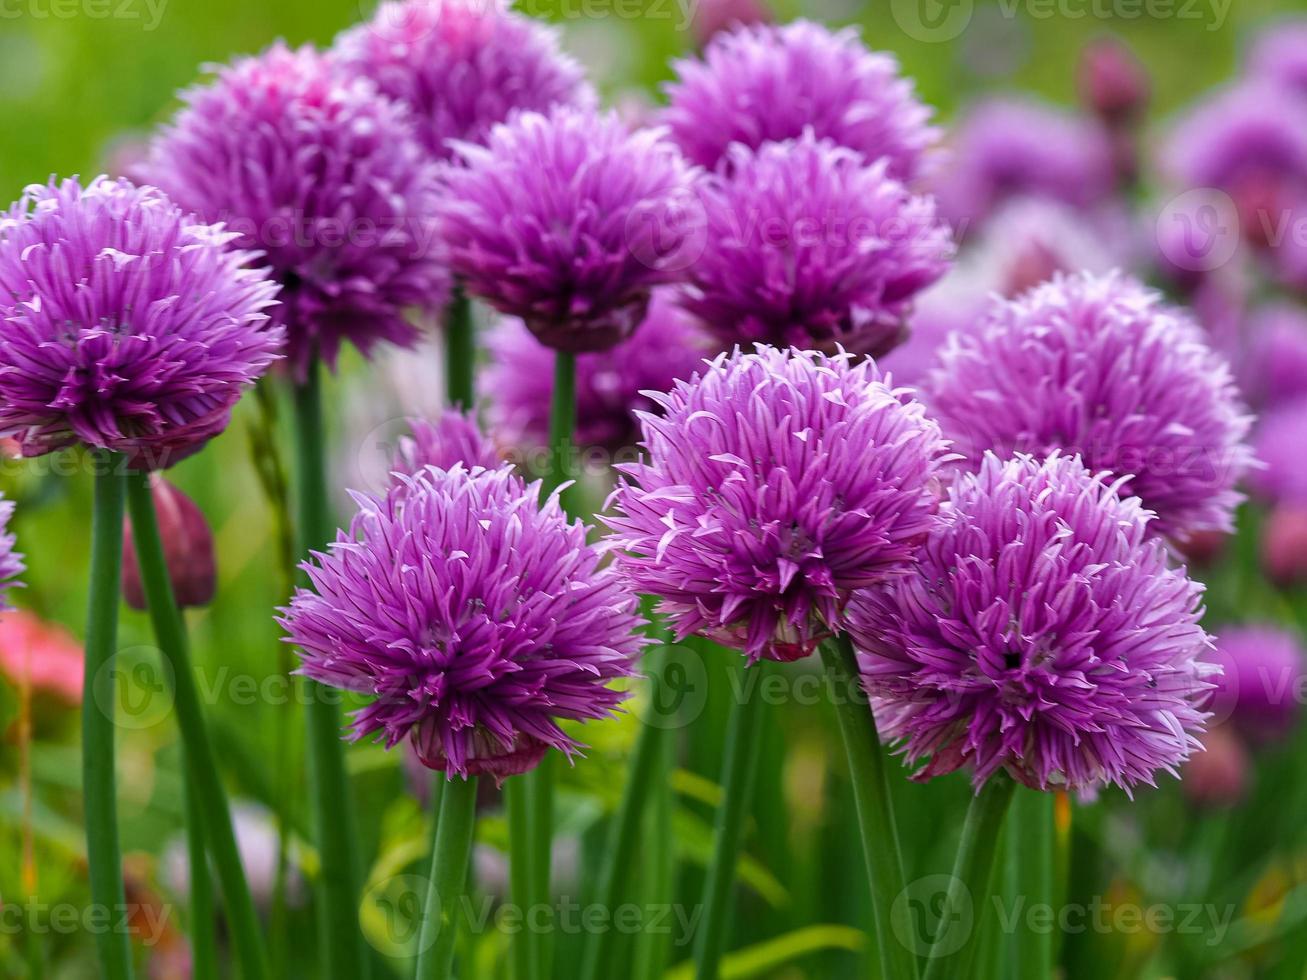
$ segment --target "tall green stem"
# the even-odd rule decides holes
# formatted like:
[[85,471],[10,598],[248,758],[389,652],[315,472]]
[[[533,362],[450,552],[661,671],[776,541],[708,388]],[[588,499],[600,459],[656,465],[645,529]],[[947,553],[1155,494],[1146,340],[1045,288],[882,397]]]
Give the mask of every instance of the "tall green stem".
[[212,884],[209,873],[208,857],[205,849],[201,809],[189,770],[189,765],[183,761],[183,788],[189,873],[190,913],[189,924],[192,958],[192,980],[218,980]]
[[559,351],[555,358],[554,382],[551,401],[549,439],[549,466],[545,478],[545,491],[550,492],[566,481],[572,478],[571,465],[576,418],[575,392],[576,378],[575,354]]
[[[696,934],[695,955],[697,980],[716,980],[728,938],[730,905],[736,869],[751,801],[760,753],[760,731],[766,705],[759,698],[746,695],[734,705],[725,741],[721,785],[723,796],[716,815],[714,851],[707,872],[702,905],[704,911]],[[752,670],[767,670],[767,661],[760,661]]]
[[432,867],[420,938],[420,950],[416,972],[416,980],[446,980],[450,977],[457,932],[456,923],[460,900],[465,893],[475,820],[476,794],[476,778],[452,780],[443,788],[433,841]]
[[262,980],[269,974],[257,916],[241,864],[226,794],[220,779],[218,763],[203,716],[199,693],[190,659],[186,629],[174,597],[164,555],[148,474],[135,472],[128,477],[127,496],[143,589],[156,638],[170,670],[175,711],[183,742],[188,784],[195,795],[195,813],[200,819],[226,903],[234,947],[246,980]]
[[[1054,833],[1054,793],[1016,787],[1008,823],[1008,860],[1011,865],[1016,898],[1023,900],[1026,908],[1041,905],[1056,907],[1053,881]],[[1023,928],[1017,930],[1010,947],[1016,968],[1012,975],[1017,980],[1047,980],[1053,974],[1053,930]]]
[[852,643],[845,634],[822,645],[821,654],[847,756],[863,850],[870,885],[878,952],[883,977],[895,980],[910,980],[918,975],[916,958],[900,937],[911,935],[906,903],[895,901],[905,890],[905,878],[897,828],[892,807],[884,753],[877,732],[874,715],[861,692],[858,669]]
[[475,367],[475,336],[470,299],[460,284],[455,287],[446,311],[444,330],[445,339],[447,400],[451,406],[467,411],[473,407],[475,395],[474,379]]
[[[660,731],[657,759],[649,776],[652,787],[652,796],[647,815],[644,871],[646,879],[644,889],[646,907],[671,908],[675,886],[676,858],[672,835],[666,831],[673,823],[673,795],[670,780],[675,764],[676,742],[671,731]],[[665,971],[669,950],[667,938],[659,931],[647,926],[637,938],[631,973],[632,980],[659,980]]]
[[[124,492],[122,472],[124,461],[119,454],[98,452],[93,455],[95,474],[88,614],[85,645],[82,726],[83,786],[91,898],[95,908],[115,922],[126,905],[117,822],[115,759],[115,676],[110,664],[115,654],[121,573]],[[117,928],[101,930],[96,937],[102,980],[130,980],[133,974],[128,933]]]
[[[972,954],[992,889],[996,851],[1004,818],[1012,798],[1015,784],[1006,774],[1001,772],[989,778],[972,800],[966,818],[936,937],[928,961],[923,980],[964,980],[969,976]],[[961,936],[955,934],[958,929],[966,930]],[[971,915],[964,912],[969,906]]]
[[[341,718],[335,692],[311,680],[305,681],[311,802],[320,863],[319,921],[322,959],[326,976],[340,980],[367,980],[372,964],[364,949],[357,913],[360,869],[352,799],[344,761]],[[326,473],[325,437],[321,393],[321,367],[316,356],[310,362],[305,379],[294,392],[300,554],[325,547],[334,539],[336,529],[330,513]]]
[[537,868],[533,859],[531,798],[527,781],[528,773],[508,779],[502,789],[508,820],[510,844],[509,869],[511,898],[525,924],[511,945],[514,965],[513,980],[539,980],[541,963],[537,950],[536,938],[528,927],[530,922],[529,913],[533,903],[533,884]]

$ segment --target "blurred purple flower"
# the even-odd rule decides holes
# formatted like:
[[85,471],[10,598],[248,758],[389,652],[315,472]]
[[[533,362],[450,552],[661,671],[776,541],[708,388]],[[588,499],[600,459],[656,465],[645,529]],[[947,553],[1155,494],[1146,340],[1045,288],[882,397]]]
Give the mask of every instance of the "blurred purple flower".
[[390,748],[409,735],[424,764],[449,776],[489,774],[498,781],[534,767],[551,746],[571,755],[581,746],[560,728],[556,720],[606,717],[625,696],[607,685],[614,679],[629,676],[642,644],[634,601],[586,539],[587,527],[564,516],[555,494],[541,505],[539,484],[525,485],[509,468],[467,470],[458,464],[451,470],[431,468],[403,480],[384,497],[356,494],[360,511],[327,553],[316,553],[305,566],[313,587],[298,590],[281,620],[290,641],[302,648],[302,673],[324,684],[375,696],[375,702],[353,715],[353,738],[379,734]]
[[1307,432],[1307,396],[1283,403],[1261,415],[1254,436],[1254,454],[1261,467],[1252,470],[1249,475],[1250,486],[1259,496],[1274,504],[1307,505],[1307,454],[1304,450],[1303,434]]
[[651,289],[676,278],[679,240],[674,218],[691,205],[690,170],[659,130],[632,131],[614,114],[598,114],[560,106],[548,114],[522,113],[492,130],[486,146],[455,144],[464,166],[447,166],[441,212],[452,268],[470,290],[506,314],[519,317],[545,346],[575,352],[605,350],[629,336],[644,318]]
[[689,161],[710,170],[729,163],[728,148],[736,142],[755,150],[767,142],[797,138],[810,129],[818,139],[828,139],[861,155],[868,164],[885,157],[888,174],[897,180],[911,182],[922,174],[924,156],[939,134],[928,125],[932,111],[917,100],[912,82],[900,76],[898,63],[891,55],[868,51],[853,27],[834,32],[812,21],[800,20],[783,26],[753,25],[716,35],[702,57],[675,61],[676,79],[665,86],[669,104],[662,119]]
[[1200,805],[1215,807],[1229,807],[1237,804],[1245,797],[1252,767],[1247,750],[1237,733],[1227,726],[1217,725],[1201,737],[1203,750],[1194,754],[1181,768],[1181,785],[1187,798]]
[[757,353],[720,355],[698,376],[657,397],[665,416],[642,415],[648,462],[620,466],[624,477],[614,495],[616,514],[608,519],[620,568],[634,590],[656,596],[680,639],[697,632],[744,651],[750,659],[795,660],[811,653],[819,641],[842,628],[845,603],[853,589],[874,588],[908,571],[936,506],[936,471],[946,452],[936,425],[925,418],[921,406],[885,385],[870,359],[854,364],[849,356],[759,347]]
[[1182,311],[1165,305],[1161,296],[1124,275],[1058,277],[1015,300],[995,302],[975,332],[952,337],[927,385],[927,400],[957,450],[976,466],[988,449],[1001,455],[1025,451],[1040,456],[1059,450],[1081,455],[1090,469],[1111,471],[1157,515],[1150,531],[1180,538],[1195,530],[1230,530],[1233,510],[1241,498],[1234,488],[1252,461],[1245,439],[1250,425],[1226,364],[1203,342],[1199,329]]
[[495,469],[502,460],[494,445],[481,431],[474,418],[458,410],[449,409],[433,420],[412,417],[408,421],[410,435],[400,437],[392,469],[396,472],[413,478],[430,465],[447,471],[461,462],[466,469],[477,467]]
[[1307,503],[1289,501],[1275,506],[1267,517],[1261,532],[1261,556],[1263,569],[1271,580],[1283,588],[1307,581]]
[[383,94],[411,108],[416,130],[428,152],[443,160],[452,156],[451,140],[483,142],[494,125],[506,121],[515,109],[545,111],[560,103],[590,107],[597,101],[580,65],[560,51],[557,30],[514,11],[504,0],[408,0],[383,3],[370,21],[352,27],[339,36],[333,49],[344,69],[371,79]]
[[[630,338],[607,351],[579,355],[576,365],[577,424],[574,443],[583,448],[597,447],[614,454],[637,443],[639,436],[638,411],[654,411],[656,407],[645,391],[667,391],[675,381],[689,379],[714,349],[689,314],[680,308],[668,288],[654,291],[645,320]],[[552,351],[541,345],[518,319],[505,317],[484,340],[492,360],[481,381],[483,397],[488,401],[492,431],[508,444],[527,449],[547,446],[552,379]]]
[[8,593],[16,583],[16,579],[25,569],[22,555],[15,551],[16,537],[9,529],[9,523],[14,511],[14,505],[12,501],[5,500],[0,493],[0,613],[11,609],[8,600]]
[[0,435],[15,436],[25,456],[41,455],[76,443],[126,454],[135,469],[162,469],[198,449],[227,426],[233,404],[279,355],[284,335],[267,321],[277,290],[249,253],[226,247],[235,236],[186,215],[156,189],[98,177],[83,188],[75,179],[30,187],[0,221]]
[[699,48],[704,48],[718,35],[746,26],[772,23],[776,17],[766,0],[699,0],[694,4],[690,29]]
[[867,166],[855,152],[814,138],[810,131],[797,140],[766,144],[756,150],[737,145],[729,151],[730,170],[705,177],[699,191],[706,217],[706,248],[689,269],[683,303],[724,346],[757,343],[834,351],[838,345],[854,353],[879,356],[902,342],[913,298],[945,272],[954,249],[948,229],[937,221],[932,200],[915,196],[886,174],[885,161]]
[[1211,710],[1217,718],[1230,720],[1240,732],[1256,740],[1277,740],[1287,735],[1298,716],[1307,662],[1302,646],[1295,634],[1279,627],[1259,624],[1221,629],[1216,638],[1214,651],[1205,658],[1221,666],[1223,671],[1211,700]]
[[1128,45],[1115,37],[1102,37],[1089,42],[1082,51],[1079,67],[1079,89],[1082,103],[1106,124],[1113,128],[1135,123],[1146,109],[1152,87],[1147,70]]
[[1286,18],[1267,27],[1256,37],[1250,48],[1245,69],[1247,76],[1273,83],[1299,95],[1307,96],[1307,18]]
[[[247,876],[252,897],[260,909],[271,910],[275,897],[279,837],[276,822],[272,814],[261,805],[246,801],[236,801],[232,806],[232,818],[242,865]],[[179,836],[166,846],[162,857],[165,881],[174,894],[180,896],[190,894],[190,865],[186,840]],[[307,896],[306,884],[298,868],[299,857],[292,843],[287,887],[287,899],[292,908],[301,906]]]
[[154,141],[146,172],[183,207],[240,233],[239,245],[262,250],[282,290],[274,321],[285,325],[290,366],[300,377],[316,352],[332,367],[343,343],[352,343],[366,356],[382,341],[411,347],[418,333],[405,317],[406,307],[442,308],[447,297],[448,276],[439,253],[433,210],[438,188],[435,164],[415,138],[407,111],[379,95],[368,80],[345,78],[331,59],[306,46],[292,51],[279,42],[260,55],[213,68],[215,80],[182,93],[185,107]]
[[930,761],[914,778],[923,780],[971,765],[977,788],[1000,768],[1032,788],[1079,791],[1116,783],[1128,791],[1140,782],[1152,785],[1157,770],[1173,772],[1199,745],[1213,666],[1198,659],[1211,645],[1199,624],[1201,588],[1169,565],[1166,547],[1147,532],[1148,513],[1136,498],[1119,498],[1107,475],[1092,476],[1078,460],[1054,454],[1042,462],[1022,454],[1004,463],[991,453],[954,483],[911,574],[884,590],[859,592],[850,605],[849,627],[861,652],[860,665],[883,734],[900,741],[909,762]]
[[1270,408],[1300,398],[1307,397],[1307,313],[1299,305],[1281,302],[1268,305],[1255,312],[1246,323],[1246,354],[1241,369],[1242,387],[1250,403],[1259,408]]

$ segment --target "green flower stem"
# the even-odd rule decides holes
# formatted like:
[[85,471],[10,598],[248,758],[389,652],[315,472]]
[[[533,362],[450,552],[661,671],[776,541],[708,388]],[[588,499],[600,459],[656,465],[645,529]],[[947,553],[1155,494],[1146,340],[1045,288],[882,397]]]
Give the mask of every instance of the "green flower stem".
[[[652,797],[647,817],[644,871],[646,879],[644,889],[646,906],[670,907],[674,897],[676,866],[676,858],[672,834],[667,831],[673,824],[673,795],[670,782],[675,763],[676,742],[671,731],[659,731],[659,750],[649,777]],[[646,928],[638,935],[632,970],[632,980],[660,980],[665,972],[669,949],[665,936],[651,928]]]
[[[320,865],[319,920],[322,961],[325,975],[333,980],[367,980],[372,963],[364,949],[358,914],[360,868],[351,791],[345,769],[341,719],[336,692],[308,679],[305,684],[311,806]],[[299,533],[299,551],[303,556],[311,549],[325,549],[337,531],[330,514],[321,391],[321,366],[316,356],[312,359],[305,379],[294,391]]]
[[[939,918],[940,927],[922,980],[960,980],[969,976],[971,956],[992,890],[996,852],[1004,819],[1013,795],[1015,784],[1009,776],[1001,772],[990,777],[973,799],[968,810],[943,910]],[[973,908],[973,916],[963,916],[963,907]],[[963,929],[967,932],[961,937],[954,934],[955,929]]]
[[900,938],[911,935],[906,903],[894,901],[906,888],[898,832],[891,801],[885,757],[876,729],[875,718],[861,692],[855,653],[848,635],[842,635],[822,645],[821,653],[849,765],[859,827],[870,886],[878,952],[883,977],[898,980],[911,980],[918,975],[916,957]]
[[187,847],[189,869],[190,915],[189,927],[192,958],[192,980],[218,980],[216,941],[214,923],[213,893],[204,841],[202,819],[198,797],[188,771],[189,765],[183,760],[183,790],[185,810]]
[[[509,778],[503,786],[503,795],[508,818],[510,845],[510,895],[513,903],[519,910],[524,922],[529,921],[525,916],[532,903],[533,884],[536,868],[532,855],[531,819],[531,800],[527,780],[529,773]],[[511,943],[514,966],[513,980],[539,980],[541,963],[536,949],[535,935],[527,928],[523,928]]]
[[[599,881],[599,904],[604,909],[616,909],[627,894],[631,878],[637,864],[635,848],[651,791],[655,789],[655,774],[662,766],[667,733],[661,725],[646,721],[638,735],[627,781],[608,840]],[[584,949],[580,976],[581,980],[594,980],[613,975],[606,964],[610,953],[610,930],[599,930]],[[666,657],[665,647],[656,647],[649,653],[646,665],[651,687],[650,696],[655,705],[659,701],[658,683]],[[647,847],[667,835],[656,833],[641,842]]]
[[447,399],[450,405],[468,411],[473,407],[475,396],[474,378],[475,366],[475,333],[470,300],[462,286],[458,285],[454,290],[447,308],[444,329],[446,348],[446,381]]
[[[704,912],[697,931],[694,951],[697,980],[718,980],[719,969],[728,939],[730,905],[737,864],[749,811],[760,754],[760,732],[766,706],[759,698],[747,698],[735,703],[723,749],[722,802],[716,813],[714,850],[707,872],[702,905]],[[766,670],[769,664],[765,660],[748,669]]]
[[[1016,787],[1008,821],[1008,859],[1015,888],[1014,896],[1028,907],[1040,905],[1054,906],[1055,898],[1053,880],[1054,832],[1054,793]],[[1018,980],[1047,980],[1053,973],[1053,930],[1018,929],[1010,946],[1016,970],[1011,975]]]
[[433,840],[432,867],[420,938],[416,975],[417,980],[448,980],[451,974],[457,931],[457,916],[466,885],[474,831],[477,790],[477,781],[474,777],[465,780],[457,778],[448,782],[441,793]]
[[204,721],[198,689],[191,664],[184,622],[175,601],[163,551],[148,473],[132,473],[127,480],[127,500],[143,587],[156,638],[169,670],[178,725],[181,732],[188,785],[195,795],[194,815],[199,817],[226,903],[233,944],[246,980],[262,980],[269,975],[257,916],[241,864],[226,794],[220,779],[216,755]]
[[[95,906],[112,917],[126,905],[118,832],[115,765],[115,682],[111,662],[115,654],[121,573],[124,486],[122,474],[124,461],[118,454],[97,451],[94,455],[95,473],[88,616],[86,632],[82,718],[83,787],[91,899]],[[123,929],[100,930],[96,937],[102,980],[129,980],[133,976],[129,937]]]

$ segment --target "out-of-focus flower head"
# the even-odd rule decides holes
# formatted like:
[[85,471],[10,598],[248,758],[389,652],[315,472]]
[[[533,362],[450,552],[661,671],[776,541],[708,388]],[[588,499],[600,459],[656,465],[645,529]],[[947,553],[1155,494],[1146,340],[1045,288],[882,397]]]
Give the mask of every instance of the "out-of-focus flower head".
[[1181,785],[1186,797],[1199,805],[1215,807],[1230,807],[1240,802],[1246,794],[1252,767],[1247,749],[1238,734],[1230,726],[1218,725],[1202,736],[1203,751],[1194,754],[1181,769]]
[[1247,76],[1279,85],[1301,96],[1307,96],[1307,18],[1286,18],[1267,27],[1256,37],[1248,52],[1245,68]]
[[1229,720],[1240,732],[1256,740],[1274,740],[1286,736],[1299,715],[1303,676],[1307,673],[1307,657],[1298,638],[1291,632],[1276,626],[1258,624],[1223,628],[1216,635],[1215,650],[1207,657],[1223,669],[1210,708],[1216,717]]
[[1084,105],[1110,127],[1128,126],[1136,122],[1146,109],[1151,90],[1151,84],[1146,68],[1130,48],[1122,41],[1113,37],[1101,37],[1087,44],[1082,51],[1079,69],[1079,83],[1081,99]]
[[83,674],[83,653],[81,643],[64,628],[44,621],[32,612],[16,609],[0,610],[0,670],[15,686],[20,685],[25,676],[34,694],[46,694],[71,707],[82,703]]
[[774,13],[765,0],[702,0],[694,5],[690,29],[698,47],[703,49],[719,34],[756,24],[768,24],[774,21]]
[[1303,433],[1307,431],[1307,398],[1299,398],[1281,404],[1263,413],[1258,421],[1253,440],[1255,458],[1262,465],[1249,473],[1249,484],[1258,495],[1270,503],[1307,506],[1307,454],[1303,450]]
[[[279,842],[279,836],[275,816],[261,805],[247,801],[236,801],[232,807],[232,819],[239,852],[253,899],[260,909],[271,909],[275,897]],[[187,843],[184,837],[178,837],[167,844],[162,856],[163,878],[174,895],[187,896],[190,889],[190,869]],[[307,894],[306,884],[297,867],[298,857],[292,846],[286,886],[288,903],[293,907],[302,906]]]
[[1283,587],[1307,581],[1307,503],[1290,501],[1276,505],[1267,517],[1262,529],[1261,548],[1262,566],[1268,577],[1274,582]]
[[1248,319],[1245,330],[1246,354],[1240,372],[1243,391],[1251,404],[1259,408],[1270,408],[1307,396],[1307,314],[1300,306],[1289,303],[1275,303],[1257,310]]
[[393,471],[410,477],[415,476],[429,466],[448,470],[461,463],[466,468],[481,467],[487,469],[496,468],[502,460],[495,446],[484,434],[473,417],[461,411],[449,409],[433,420],[421,418],[409,418],[408,423],[410,434],[400,438],[392,466]]
[[[204,607],[212,601],[215,593],[217,572],[213,535],[205,515],[187,495],[160,475],[154,474],[150,478],[151,491],[166,563],[175,602],[181,607]],[[125,521],[124,533],[122,581],[124,597],[131,608],[145,612],[147,604],[130,521]]]

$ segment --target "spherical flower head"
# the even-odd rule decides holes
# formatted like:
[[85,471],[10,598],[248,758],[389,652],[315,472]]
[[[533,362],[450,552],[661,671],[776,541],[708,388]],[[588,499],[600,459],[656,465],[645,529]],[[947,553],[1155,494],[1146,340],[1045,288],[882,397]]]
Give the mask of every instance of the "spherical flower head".
[[886,589],[859,592],[850,605],[849,628],[860,653],[859,664],[882,734],[899,741],[909,762],[930,761],[915,777],[922,780],[971,765],[977,787],[1001,768],[1031,788],[1083,790],[1114,783],[1128,790],[1140,782],[1152,784],[1157,770],[1172,771],[1196,749],[1216,668],[1199,659],[1211,646],[1199,623],[1201,588],[1169,563],[1166,547],[1147,533],[1148,515],[1137,498],[1121,498],[1107,475],[1093,475],[1076,459],[1055,454],[1042,461],[1021,454],[1005,462],[988,453],[975,473],[962,474],[952,485],[913,571]]
[[16,537],[7,529],[14,509],[13,502],[6,500],[0,494],[0,613],[10,609],[8,602],[8,592],[25,568],[22,556],[15,551]]
[[1245,71],[1249,76],[1276,84],[1300,96],[1307,95],[1307,19],[1295,18],[1275,23],[1260,34],[1251,45]]
[[82,704],[84,665],[82,643],[62,626],[46,622],[27,610],[7,608],[0,617],[0,674],[15,688],[21,688],[26,683],[34,694],[45,696],[70,708]]
[[688,269],[684,304],[724,346],[761,343],[880,356],[903,341],[913,298],[945,273],[953,250],[950,231],[937,220],[932,200],[915,196],[887,174],[884,160],[868,166],[857,154],[808,134],[796,140],[766,144],[756,151],[740,145],[730,150],[731,170],[704,178],[699,193],[706,220],[706,248]]
[[461,463],[466,468],[480,467],[486,469],[495,469],[502,461],[496,448],[482,432],[472,415],[451,408],[435,419],[413,418],[408,419],[410,434],[400,438],[392,466],[396,473],[411,477],[430,467],[448,470]]
[[1151,90],[1151,82],[1146,69],[1128,45],[1114,37],[1102,37],[1088,43],[1082,51],[1079,69],[1079,87],[1082,103],[1109,127],[1125,127],[1137,121],[1147,107]]
[[1264,413],[1259,419],[1254,438],[1254,457],[1262,465],[1249,473],[1249,485],[1257,495],[1271,503],[1307,507],[1307,455],[1303,451],[1303,434],[1307,426],[1307,395],[1284,403]]
[[283,332],[268,322],[277,289],[249,253],[228,247],[236,236],[186,214],[156,189],[98,177],[83,188],[75,179],[32,187],[0,219],[0,320],[4,334],[0,347],[0,434],[16,437],[25,456],[42,455],[76,443],[125,454],[135,469],[162,469],[194,451],[223,430],[243,389],[263,374],[280,353]]
[[546,111],[556,105],[593,106],[597,100],[578,63],[560,51],[557,30],[511,10],[503,0],[409,0],[381,4],[371,21],[351,28],[338,37],[333,49],[344,69],[372,80],[383,94],[411,108],[415,127],[427,152],[442,160],[452,156],[451,140],[483,142],[494,125],[505,121],[514,109]]
[[1283,738],[1292,728],[1299,714],[1303,678],[1307,671],[1307,657],[1295,634],[1275,626],[1259,624],[1222,629],[1216,637],[1214,652],[1207,658],[1223,668],[1210,708],[1218,718],[1230,720],[1243,734],[1261,742]]
[[656,596],[680,638],[699,633],[744,651],[750,659],[794,660],[810,654],[821,640],[842,628],[845,605],[852,590],[878,587],[909,570],[936,507],[936,471],[947,455],[937,427],[904,392],[892,389],[869,359],[855,364],[850,356],[760,347],[756,353],[721,354],[693,379],[656,398],[664,414],[642,416],[647,461],[618,467],[624,475],[614,495],[613,546],[622,550],[617,563],[636,591]]
[[240,233],[240,246],[260,249],[283,290],[273,318],[286,328],[288,358],[300,378],[316,352],[332,367],[343,343],[352,343],[366,356],[382,341],[411,347],[418,333],[405,317],[406,308],[440,309],[447,298],[448,276],[441,258],[433,208],[438,189],[437,167],[415,137],[406,109],[381,96],[367,79],[345,77],[329,58],[306,46],[292,51],[279,42],[260,55],[215,68],[215,80],[181,93],[186,106],[153,142],[146,172],[184,207]]
[[558,720],[603,718],[625,697],[607,684],[629,674],[641,646],[634,600],[586,539],[586,525],[569,522],[554,495],[541,504],[539,484],[525,485],[507,466],[494,470],[456,466],[448,470],[430,468],[402,480],[383,497],[355,494],[360,511],[331,548],[305,565],[312,587],[299,590],[281,619],[290,640],[302,649],[302,673],[324,684],[375,696],[376,700],[353,717],[354,738],[378,734],[391,748],[408,735],[424,764],[449,776],[487,774],[499,780],[534,767],[551,746],[570,755],[581,746],[558,725]]
[[[713,349],[693,318],[680,307],[666,286],[653,292],[646,318],[631,337],[607,351],[579,355],[576,361],[577,446],[617,454],[639,442],[639,412],[657,410],[648,391],[666,391],[678,380],[690,379]],[[483,396],[490,401],[491,429],[511,445],[532,449],[548,445],[553,353],[536,341],[520,320],[504,317],[485,339],[492,361],[483,378]]]
[[545,346],[578,353],[607,349],[631,334],[644,318],[651,288],[675,279],[681,249],[667,237],[672,215],[683,214],[690,203],[690,170],[659,130],[632,130],[613,113],[600,115],[570,107],[557,107],[548,114],[521,113],[493,129],[484,147],[465,143],[455,146],[463,165],[446,167],[441,213],[451,266],[469,289],[507,315],[519,317]]
[[912,83],[900,75],[897,61],[889,54],[869,52],[853,27],[834,32],[811,21],[801,20],[783,25],[752,25],[714,36],[702,58],[675,61],[676,80],[665,86],[669,104],[662,119],[689,161],[710,170],[729,163],[728,150],[735,142],[752,148],[801,136],[807,129],[858,154],[868,163],[884,158],[889,176],[908,183],[922,175],[924,155],[938,135],[929,125],[931,110],[917,100]]
[[1253,404],[1259,407],[1271,408],[1307,396],[1307,315],[1299,306],[1289,303],[1275,303],[1262,308],[1251,317],[1247,325],[1246,354],[1240,373],[1242,389]]
[[1002,98],[983,101],[970,110],[953,134],[948,163],[932,182],[942,215],[962,231],[985,220],[1001,203],[1015,197],[1044,197],[1087,212],[1109,200],[1115,184],[1113,146],[1101,127],[1090,120],[1038,102]]
[[1234,489],[1253,458],[1244,440],[1250,425],[1226,364],[1206,346],[1196,325],[1183,313],[1164,304],[1161,296],[1126,276],[1081,274],[1056,279],[1014,300],[996,300],[975,332],[952,336],[927,384],[928,400],[946,435],[973,465],[990,449],[1003,456],[1019,451],[1042,456],[1059,449],[1080,455],[1090,469],[1111,471],[1158,516],[1149,526],[1154,533],[1182,538],[1194,530],[1231,530],[1233,510],[1242,498]]

